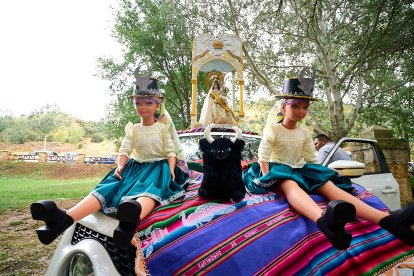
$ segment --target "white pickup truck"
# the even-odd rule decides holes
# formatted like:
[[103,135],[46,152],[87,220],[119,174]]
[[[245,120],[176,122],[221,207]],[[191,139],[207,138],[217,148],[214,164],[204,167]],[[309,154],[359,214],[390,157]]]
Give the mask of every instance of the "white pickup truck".
[[[145,258],[147,268],[152,275],[205,275],[246,275],[267,274],[294,275],[320,275],[334,271],[349,264],[346,273],[356,274],[371,273],[389,259],[393,259],[406,249],[389,233],[375,225],[358,220],[350,225],[353,230],[353,240],[349,250],[339,251],[331,247],[313,222],[297,215],[289,206],[283,196],[272,193],[261,195],[248,194],[241,202],[211,202],[203,200],[196,193],[204,175],[199,171],[193,170],[191,176],[193,181],[187,189],[187,195],[170,206],[159,207],[143,220],[136,236],[141,244],[142,251],[131,245],[128,250],[117,248],[112,241],[113,230],[118,225],[118,221],[99,212],[91,215],[76,223],[66,231],[57,248],[48,268],[47,275],[132,275],[139,272],[137,257]],[[342,138],[322,163],[336,170],[342,175],[350,176],[353,182],[361,185],[355,195],[375,208],[394,210],[400,208],[400,194],[398,184],[390,172],[382,152],[375,140],[350,138]],[[203,130],[179,134],[185,154],[192,165],[199,165],[201,155],[198,151],[198,142],[203,136]],[[261,136],[244,133],[243,138],[246,143],[243,155],[245,164],[255,160]],[[338,147],[344,148],[352,154],[352,161],[341,160],[330,163],[330,159]],[[326,205],[326,199],[319,195],[312,195],[315,201],[322,206]],[[235,135],[225,131],[216,131],[211,134],[216,137]],[[376,256],[389,256],[385,260]]]
[[[339,140],[325,159],[322,164],[337,171],[341,174],[351,177],[353,182],[359,184],[369,191],[373,193],[383,201],[392,211],[400,208],[400,192],[398,184],[389,169],[383,153],[377,144],[376,140],[359,138],[350,138],[346,137]],[[352,161],[342,160],[331,162],[329,161],[339,147],[347,149],[351,154]]]

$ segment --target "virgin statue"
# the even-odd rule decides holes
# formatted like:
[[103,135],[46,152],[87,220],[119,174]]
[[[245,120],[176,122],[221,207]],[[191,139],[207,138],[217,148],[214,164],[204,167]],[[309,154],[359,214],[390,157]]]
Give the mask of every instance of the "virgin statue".
[[205,127],[212,123],[217,124],[225,124],[238,126],[239,125],[237,121],[231,108],[228,106],[226,97],[227,95],[227,88],[220,89],[219,81],[215,78],[212,83],[211,87],[206,97],[201,111],[199,123],[204,127]]

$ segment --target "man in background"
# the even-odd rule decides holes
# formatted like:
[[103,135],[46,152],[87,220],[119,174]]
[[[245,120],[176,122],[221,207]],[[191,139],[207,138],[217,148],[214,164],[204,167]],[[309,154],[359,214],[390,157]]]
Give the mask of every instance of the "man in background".
[[[320,164],[321,163],[322,163],[335,145],[335,143],[331,141],[329,137],[327,135],[323,134],[317,134],[319,135],[315,136],[314,142],[315,148],[317,151],[317,158]],[[331,158],[329,163],[339,160],[351,160],[351,159],[347,152],[340,147],[338,147],[338,148]]]

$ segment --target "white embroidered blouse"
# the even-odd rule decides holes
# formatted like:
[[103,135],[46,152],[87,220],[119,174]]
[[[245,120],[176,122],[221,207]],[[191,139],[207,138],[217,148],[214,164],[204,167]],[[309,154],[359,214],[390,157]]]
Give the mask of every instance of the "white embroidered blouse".
[[281,123],[277,123],[268,128],[265,128],[258,152],[259,162],[271,162],[285,164],[293,168],[301,168],[307,163],[318,163],[316,153],[311,135],[306,128],[298,126],[296,129],[292,130],[285,128]]
[[169,129],[169,125],[157,122],[150,126],[145,126],[141,124],[133,124],[130,122],[126,125],[125,130],[126,134],[121,144],[119,151],[119,155],[124,155],[137,161],[142,163],[143,162],[149,163],[166,159],[171,156],[176,157],[176,154],[172,137]]

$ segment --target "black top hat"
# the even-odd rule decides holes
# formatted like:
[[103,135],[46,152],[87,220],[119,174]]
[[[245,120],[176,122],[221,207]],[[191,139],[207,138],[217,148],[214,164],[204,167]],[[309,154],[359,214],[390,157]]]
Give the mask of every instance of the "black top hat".
[[[298,78],[290,78],[284,81],[284,85],[281,94],[275,96],[276,98],[285,99],[304,99],[312,101],[315,101],[319,99],[313,97],[313,92],[315,80],[316,72],[315,68],[308,67],[304,67],[300,72]],[[304,75],[308,69],[312,69],[312,78],[305,78]]]
[[158,86],[158,80],[155,78],[151,77],[152,73],[151,67],[148,68],[148,72],[146,76],[139,76],[139,72],[140,66],[139,66],[135,69],[134,74],[135,78],[136,78],[134,91],[132,95],[130,96],[131,98],[148,97],[155,97],[160,99],[164,98]]

